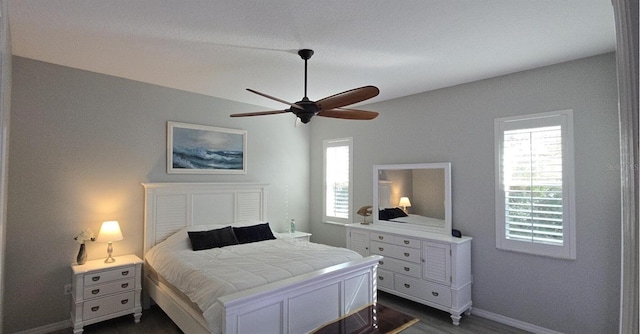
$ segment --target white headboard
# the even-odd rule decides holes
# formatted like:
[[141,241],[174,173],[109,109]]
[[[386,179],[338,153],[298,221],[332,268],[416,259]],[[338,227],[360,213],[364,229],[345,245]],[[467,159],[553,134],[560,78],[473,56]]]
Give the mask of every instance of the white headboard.
[[265,216],[266,198],[265,189],[268,184],[256,183],[142,183],[145,190],[144,226],[144,255],[153,246],[185,226],[211,224],[230,224],[235,222],[251,220],[267,221]]

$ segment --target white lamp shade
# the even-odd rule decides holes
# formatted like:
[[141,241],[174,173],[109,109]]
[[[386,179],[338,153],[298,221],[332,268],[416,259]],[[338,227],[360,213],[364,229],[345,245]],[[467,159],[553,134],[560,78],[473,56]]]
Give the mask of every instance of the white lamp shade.
[[104,221],[102,225],[98,235],[96,239],[97,242],[110,242],[123,240],[123,236],[118,221]]
[[410,207],[411,205],[411,203],[408,197],[401,197],[398,205],[402,207]]

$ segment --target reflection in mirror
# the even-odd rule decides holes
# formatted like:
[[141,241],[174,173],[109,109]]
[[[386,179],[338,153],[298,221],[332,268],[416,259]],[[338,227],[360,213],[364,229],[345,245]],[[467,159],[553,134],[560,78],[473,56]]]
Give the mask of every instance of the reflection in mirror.
[[450,174],[450,163],[425,163],[419,164],[380,165],[374,166],[374,214],[374,223],[418,229],[450,235],[451,231],[451,197]]

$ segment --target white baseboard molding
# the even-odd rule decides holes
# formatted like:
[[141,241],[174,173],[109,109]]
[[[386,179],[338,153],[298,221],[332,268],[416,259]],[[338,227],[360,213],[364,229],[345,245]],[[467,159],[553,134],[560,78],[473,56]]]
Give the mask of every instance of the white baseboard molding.
[[484,310],[473,307],[471,314],[473,317],[473,315],[491,320],[500,323],[516,328],[530,332],[536,334],[563,334],[563,333],[555,331],[538,326],[525,322],[494,313]]
[[73,327],[71,322],[70,320],[66,320],[64,321],[63,321],[27,330],[14,333],[15,334],[45,334],[64,329],[71,328]]

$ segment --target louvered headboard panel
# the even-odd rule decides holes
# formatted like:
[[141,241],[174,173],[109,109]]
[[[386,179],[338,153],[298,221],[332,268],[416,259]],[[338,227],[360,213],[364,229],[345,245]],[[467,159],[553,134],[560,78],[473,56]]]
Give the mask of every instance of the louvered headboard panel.
[[236,222],[251,220],[266,221],[265,209],[266,205],[266,196],[265,191],[267,184],[257,183],[144,183],[145,195],[144,228],[144,254],[153,246],[185,226],[209,224],[230,224]]

